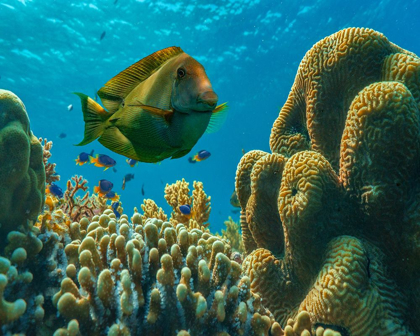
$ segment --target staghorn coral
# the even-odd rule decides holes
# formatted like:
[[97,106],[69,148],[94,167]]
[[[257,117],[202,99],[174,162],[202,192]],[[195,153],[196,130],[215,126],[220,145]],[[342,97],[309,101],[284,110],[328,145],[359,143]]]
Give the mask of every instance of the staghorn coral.
[[0,203],[0,251],[3,247],[3,242],[9,231],[15,230],[19,227],[23,230],[29,231],[28,221],[35,221],[44,204],[45,188],[45,171],[43,163],[42,147],[39,141],[31,132],[27,113],[21,100],[10,91],[0,90],[0,188],[1,192]]
[[[71,178],[72,179],[67,181],[67,188],[63,195],[64,201],[60,207],[69,217],[73,221],[79,221],[82,217],[92,218],[96,214],[100,213],[108,207],[106,203],[106,199],[101,198],[95,195],[89,196],[89,191],[86,192],[87,188],[89,188],[85,185],[89,182],[81,176],[76,175]],[[76,193],[80,190],[85,192],[84,197],[76,196]]]
[[43,152],[43,161],[45,169],[46,181],[47,185],[60,180],[60,175],[57,175],[56,171],[55,170],[56,164],[54,163],[50,163],[48,162],[50,158],[52,155],[51,151],[53,144],[53,142],[46,139],[47,138],[40,138],[38,139],[42,146]]
[[[273,126],[270,138],[272,154],[256,151],[245,154],[238,165],[236,180],[236,190],[241,207],[241,224],[247,257],[243,263],[243,271],[251,280],[251,290],[261,296],[263,303],[283,326],[288,320],[306,311],[313,327],[306,334],[339,333],[346,335],[411,335],[420,333],[420,324],[416,316],[420,315],[420,224],[420,181],[418,176],[420,155],[419,113],[420,101],[420,59],[415,55],[391,43],[381,34],[369,29],[349,28],[332,35],[317,43],[305,56],[301,63],[288,99]],[[272,162],[274,154],[283,165],[282,176],[267,184],[273,164],[261,165],[264,160]],[[285,334],[292,335],[291,327],[285,326]]]
[[[210,205],[211,197],[207,196],[203,189],[203,184],[200,182],[194,181],[193,186],[192,196],[189,195],[189,183],[183,179],[171,185],[167,184],[165,188],[165,198],[167,202],[172,208],[171,216],[169,221],[175,226],[179,223],[185,223],[190,228],[195,228],[205,230],[209,225],[208,220],[210,215],[211,207]],[[192,210],[191,213],[191,218],[189,218],[180,211],[178,207],[182,205],[190,205]]]

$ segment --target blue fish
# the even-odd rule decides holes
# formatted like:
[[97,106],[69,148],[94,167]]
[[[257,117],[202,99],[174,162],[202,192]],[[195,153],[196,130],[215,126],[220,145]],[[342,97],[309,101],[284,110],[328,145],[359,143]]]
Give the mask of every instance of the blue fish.
[[122,190],[125,190],[126,181],[127,182],[131,180],[134,179],[134,174],[126,174],[123,179]]
[[111,204],[111,209],[112,207],[113,212],[117,218],[118,220],[121,216],[121,214],[117,211],[119,210],[117,210],[120,204],[120,202],[115,202]]
[[104,197],[112,201],[118,201],[119,199],[119,195],[115,193],[115,192],[111,190],[112,191],[110,191],[104,195]]
[[50,193],[55,196],[59,198],[62,198],[63,196],[63,192],[61,188],[57,185],[53,183],[51,183],[46,189],[46,193]]
[[194,163],[199,162],[205,160],[211,156],[211,154],[209,151],[205,150],[201,150],[193,156],[188,159],[188,160],[190,163]]
[[138,161],[133,159],[128,158],[126,161],[131,167],[133,167],[137,165],[138,163]]
[[82,166],[84,164],[89,162],[89,158],[94,155],[93,154],[94,150],[92,150],[90,154],[85,152],[80,153],[78,157],[75,161],[76,161],[76,165],[78,165]]
[[181,213],[189,219],[190,217],[191,219],[192,212],[191,214],[191,209],[190,205],[186,204],[188,205],[183,205],[179,206],[179,209]]
[[96,155],[96,157],[90,157],[90,163],[94,163],[96,167],[105,167],[105,170],[112,167],[116,165],[116,161],[107,155],[103,154],[98,154],[100,155]]
[[97,193],[102,197],[110,191],[111,191],[113,187],[113,183],[107,180],[103,179],[99,181],[99,185],[94,187],[94,192]]

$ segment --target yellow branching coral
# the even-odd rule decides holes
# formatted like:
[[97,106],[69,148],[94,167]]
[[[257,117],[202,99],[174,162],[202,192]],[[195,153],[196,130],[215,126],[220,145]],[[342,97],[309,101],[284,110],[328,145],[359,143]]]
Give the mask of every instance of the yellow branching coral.
[[[175,226],[179,223],[186,224],[188,228],[197,228],[205,230],[209,225],[208,220],[210,215],[211,207],[210,205],[211,197],[206,195],[203,189],[203,184],[200,182],[194,181],[193,186],[195,186],[190,197],[189,183],[183,179],[171,185],[167,184],[165,188],[165,199],[172,208],[171,216],[169,221]],[[191,208],[191,216],[185,215],[180,211],[179,207],[183,205],[189,205]]]
[[144,204],[140,205],[144,213],[142,216],[142,220],[144,221],[149,218],[156,218],[165,221],[167,220],[167,216],[164,212],[162,208],[158,207],[156,203],[151,199],[144,199],[143,202]]
[[167,184],[165,188],[165,198],[167,202],[173,209],[171,214],[170,221],[172,223],[175,225],[178,223],[184,223],[187,219],[185,215],[183,215],[179,209],[179,206],[184,205],[188,205],[192,206],[192,198],[189,194],[189,183],[182,179],[181,181],[177,181],[171,185]]
[[207,227],[209,224],[207,223],[210,215],[211,207],[210,205],[211,197],[206,195],[204,191],[202,182],[193,181],[193,186],[194,188],[192,192],[193,208],[193,219],[201,226]]
[[[415,55],[391,43],[381,34],[370,29],[348,28],[323,39],[307,52],[299,67],[294,84],[288,98],[272,128],[270,143],[271,151],[284,158],[282,176],[269,185],[275,191],[260,203],[252,198],[259,193],[258,185],[264,185],[266,175],[258,173],[271,171],[260,164],[273,155],[256,150],[245,154],[237,167],[236,190],[241,208],[241,224],[247,257],[243,263],[244,274],[250,277],[252,291],[260,295],[264,303],[282,325],[306,310],[307,327],[297,332],[295,325],[287,324],[284,335],[306,334],[329,335],[336,333],[356,335],[411,335],[420,333],[420,320],[412,317],[420,314],[420,296],[415,289],[419,288],[420,250],[420,179],[418,173],[420,166],[420,59]],[[275,216],[280,216],[281,226],[276,226],[280,233],[267,235],[269,225],[255,216],[260,212],[271,219],[269,223],[276,223]],[[278,207],[266,205],[276,202]]]

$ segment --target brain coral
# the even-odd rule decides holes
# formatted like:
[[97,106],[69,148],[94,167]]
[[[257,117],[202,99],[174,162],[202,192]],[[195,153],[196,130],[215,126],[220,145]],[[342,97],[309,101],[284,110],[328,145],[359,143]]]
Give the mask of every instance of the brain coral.
[[45,171],[43,161],[43,152],[42,147],[39,141],[31,132],[27,113],[25,107],[20,99],[10,91],[0,90],[0,188],[1,192],[0,203],[0,243],[4,240],[8,232],[21,226],[24,229],[28,229],[27,224],[27,220],[35,221],[44,203],[45,185]]
[[329,327],[344,335],[411,335],[420,333],[420,243],[420,133],[419,113],[420,101],[420,59],[415,55],[391,43],[381,34],[370,29],[348,28],[327,37],[313,46],[301,62],[290,94],[273,126],[270,138],[271,154],[255,150],[244,155],[237,168],[236,190],[241,207],[241,224],[247,257],[243,263],[244,274],[251,278],[251,290],[261,296],[264,304],[284,327],[288,319],[306,311],[314,327]]

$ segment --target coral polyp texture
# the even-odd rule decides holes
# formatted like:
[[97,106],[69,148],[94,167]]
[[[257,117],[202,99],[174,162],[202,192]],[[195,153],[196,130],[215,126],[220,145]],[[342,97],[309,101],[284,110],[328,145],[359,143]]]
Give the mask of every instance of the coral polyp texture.
[[44,203],[45,185],[45,171],[43,161],[43,150],[40,141],[31,133],[29,119],[24,104],[16,95],[9,91],[0,89],[0,211],[0,243],[3,241],[9,231],[22,227],[22,229],[29,230],[27,221],[35,221]]
[[420,60],[416,55],[393,44],[383,35],[371,29],[347,28],[327,37],[314,45],[302,60],[289,96],[273,126],[270,138],[271,153],[255,150],[245,154],[238,165],[236,179],[236,190],[241,208],[241,223],[244,245],[247,256],[242,265],[244,274],[251,279],[251,291],[261,297],[263,303],[283,327],[285,334],[291,335],[294,328],[288,320],[304,313],[312,324],[306,333],[353,335],[420,335],[420,248],[420,121]]

